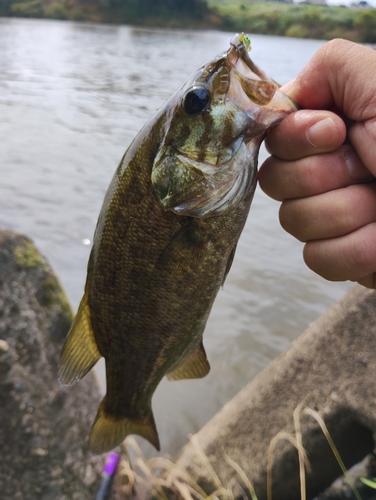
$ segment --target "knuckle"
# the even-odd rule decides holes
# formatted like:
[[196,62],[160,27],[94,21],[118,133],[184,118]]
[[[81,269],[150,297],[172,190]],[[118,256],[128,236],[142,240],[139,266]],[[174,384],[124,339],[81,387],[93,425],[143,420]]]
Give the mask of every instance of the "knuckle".
[[327,279],[331,278],[325,275],[325,270],[323,270],[322,259],[318,258],[316,242],[309,241],[305,245],[303,249],[303,258],[306,265],[314,272]]
[[306,225],[297,206],[297,200],[287,200],[282,203],[279,212],[279,217],[280,223],[283,229],[287,232],[294,236],[297,240],[304,242],[308,240],[306,233]]
[[359,237],[355,234],[351,240],[350,255],[350,264],[352,268],[354,268],[355,273],[360,277],[371,272],[372,268],[376,268],[376,262],[374,262],[375,258],[374,252],[370,251],[369,244],[366,238]]

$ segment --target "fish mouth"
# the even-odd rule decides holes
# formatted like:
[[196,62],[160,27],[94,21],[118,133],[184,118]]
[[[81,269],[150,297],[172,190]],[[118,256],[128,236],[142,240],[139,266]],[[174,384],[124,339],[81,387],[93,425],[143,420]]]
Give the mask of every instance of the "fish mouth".
[[[248,49],[244,41],[244,34],[237,34],[231,39],[230,44],[230,48],[227,52],[227,57],[230,59],[234,51],[237,56],[247,66],[249,70],[261,80],[270,81],[270,79],[261,69],[256,66],[250,57]],[[234,67],[236,70],[236,63]],[[278,87],[278,84],[275,85]]]
[[226,55],[228,64],[230,68],[231,82],[227,96],[233,100],[237,105],[247,111],[257,123],[265,125],[265,129],[278,123],[290,113],[299,109],[298,104],[280,90],[280,85],[272,79],[255,64],[252,60],[245,42],[244,34],[237,34],[231,39],[229,48]]

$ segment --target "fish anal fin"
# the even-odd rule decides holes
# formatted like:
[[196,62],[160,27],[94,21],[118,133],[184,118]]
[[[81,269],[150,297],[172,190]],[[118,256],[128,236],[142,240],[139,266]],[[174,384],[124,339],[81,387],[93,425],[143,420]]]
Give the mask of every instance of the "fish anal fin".
[[71,385],[85,376],[102,356],[98,349],[91,326],[90,315],[90,311],[86,293],[82,299],[76,316],[66,340],[61,355],[59,369],[59,379],[62,384],[67,385]]
[[105,397],[100,404],[96,418],[92,427],[89,439],[89,447],[90,451],[96,454],[104,453],[109,451],[121,444],[128,435],[133,434],[139,435],[147,440],[159,451],[160,447],[159,439],[152,411],[150,411],[149,415],[142,419],[136,419],[124,417],[117,417],[107,413],[105,409]]
[[184,359],[178,366],[167,374],[167,379],[172,380],[193,379],[206,377],[210,370],[210,365],[207,359],[205,351],[202,342],[201,342],[188,358]]

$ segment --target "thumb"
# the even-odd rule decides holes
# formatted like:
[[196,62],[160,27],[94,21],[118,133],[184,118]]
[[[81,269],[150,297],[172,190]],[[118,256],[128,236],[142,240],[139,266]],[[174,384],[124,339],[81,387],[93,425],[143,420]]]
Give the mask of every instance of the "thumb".
[[331,110],[336,109],[348,124],[347,130],[350,141],[364,164],[375,177],[376,174],[376,51],[372,49],[344,40],[334,40],[323,45],[297,77],[287,93],[304,108],[310,109]]
[[376,51],[372,49],[344,40],[337,39],[324,44],[316,53],[294,81],[288,93],[294,99],[304,108],[313,109],[329,109],[334,106],[348,118],[357,121],[363,121],[375,117],[376,103]]

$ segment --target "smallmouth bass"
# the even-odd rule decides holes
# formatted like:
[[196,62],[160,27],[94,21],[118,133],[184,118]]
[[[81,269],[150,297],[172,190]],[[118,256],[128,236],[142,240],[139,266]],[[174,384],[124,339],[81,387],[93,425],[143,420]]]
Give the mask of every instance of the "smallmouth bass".
[[254,64],[248,54],[248,40],[241,34],[232,38],[229,49],[198,69],[141,130],[123,157],[106,194],[97,225],[90,257],[84,295],[62,351],[59,375],[61,383],[70,385],[83,377],[103,355],[106,362],[107,392],[101,403],[89,437],[89,448],[95,453],[106,452],[118,445],[130,434],[137,434],[145,438],[159,450],[160,444],[151,406],[152,395],[164,375],[173,380],[204,377],[210,369],[202,342],[203,333],[213,302],[230,269],[238,241],[246,220],[256,185],[258,151],[267,128],[276,124],[296,108],[294,103],[279,90],[279,86]]

